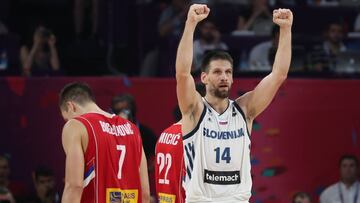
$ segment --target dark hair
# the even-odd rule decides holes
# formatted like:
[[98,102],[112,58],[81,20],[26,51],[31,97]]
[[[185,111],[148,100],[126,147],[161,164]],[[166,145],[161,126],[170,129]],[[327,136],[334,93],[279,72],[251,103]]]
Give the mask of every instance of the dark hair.
[[344,154],[346,155],[342,155],[339,161],[339,166],[341,166],[342,162],[345,160],[352,160],[356,163],[355,164],[357,168],[359,166],[359,162],[356,156],[349,154]]
[[126,102],[128,105],[131,115],[131,116],[135,118],[136,114],[136,105],[134,97],[130,94],[120,94],[122,95],[118,95],[114,97],[113,98],[111,104],[111,110],[116,114],[120,113],[118,109],[115,109],[115,105],[120,102]]
[[309,194],[305,192],[298,192],[294,194],[292,198],[292,203],[295,203],[296,198],[300,197],[301,198],[308,198],[311,202],[311,198]]
[[204,57],[202,61],[201,68],[202,72],[208,72],[209,68],[209,65],[211,61],[216,60],[226,60],[230,62],[232,67],[233,65],[233,59],[230,55],[230,54],[224,51],[220,50],[215,50],[207,53]]
[[45,166],[39,166],[39,168],[38,166],[34,172],[35,178],[35,180],[38,180],[39,177],[53,177],[54,175],[53,171],[49,168]]
[[93,95],[92,91],[89,86],[85,83],[77,82],[73,82],[75,83],[70,83],[64,86],[59,95],[59,105],[61,109],[66,110],[67,110],[66,103],[66,102],[71,101],[75,102],[81,105],[83,105],[88,102],[95,102],[95,99]]

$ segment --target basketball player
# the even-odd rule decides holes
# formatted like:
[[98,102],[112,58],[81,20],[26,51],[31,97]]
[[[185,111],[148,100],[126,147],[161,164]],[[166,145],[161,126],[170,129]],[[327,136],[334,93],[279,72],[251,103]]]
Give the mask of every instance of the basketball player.
[[250,171],[250,135],[254,118],[260,114],[271,102],[277,91],[286,78],[289,69],[291,56],[291,29],[293,17],[291,11],[287,9],[278,9],[273,11],[273,22],[280,26],[280,36],[278,48],[273,66],[272,72],[261,81],[254,90],[247,93],[233,101],[228,98],[233,79],[233,60],[228,53],[220,51],[211,52],[203,58],[201,80],[206,85],[206,96],[202,98],[195,90],[194,80],[190,73],[193,56],[193,35],[197,24],[209,15],[210,9],[204,4],[194,4],[189,9],[183,35],[178,48],[176,63],[177,97],[182,116],[182,126],[184,150],[184,156],[186,175],[183,186],[186,192],[186,202],[192,202],[201,203],[205,202],[230,203],[248,203],[251,193],[252,182]]
[[[155,172],[156,190],[158,201],[160,203],[180,203],[184,202],[185,194],[182,185],[182,179],[185,174],[183,161],[183,148],[181,128],[181,111],[180,113],[177,106],[174,113],[175,119],[179,122],[173,124],[162,132],[157,142],[155,150],[156,163],[155,166]],[[204,96],[206,91],[204,86],[201,82],[196,85],[196,91],[202,96]]]
[[166,129],[162,132],[156,145],[155,152],[156,159],[155,170],[156,191],[158,200],[159,203],[180,203],[184,202],[184,192],[181,186],[182,179],[183,173],[183,149],[181,129],[181,123],[177,122]]
[[65,185],[62,200],[63,203],[77,203],[81,202],[88,203],[92,202],[99,203],[113,203],[128,202],[132,203],[143,202],[149,202],[149,188],[146,159],[142,146],[142,142],[139,134],[139,130],[130,122],[118,116],[112,115],[100,109],[96,104],[91,90],[86,84],[80,83],[72,83],[65,86],[61,91],[59,103],[62,115],[67,122],[63,128],[62,137],[63,147],[66,154]]

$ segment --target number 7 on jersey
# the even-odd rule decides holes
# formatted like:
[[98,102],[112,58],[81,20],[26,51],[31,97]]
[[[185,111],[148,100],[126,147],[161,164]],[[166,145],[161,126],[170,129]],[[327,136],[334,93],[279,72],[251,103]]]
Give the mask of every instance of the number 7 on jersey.
[[117,145],[116,147],[118,151],[120,151],[119,165],[118,176],[117,174],[118,179],[121,179],[122,177],[122,171],[123,163],[125,158],[126,150],[126,146],[124,145]]

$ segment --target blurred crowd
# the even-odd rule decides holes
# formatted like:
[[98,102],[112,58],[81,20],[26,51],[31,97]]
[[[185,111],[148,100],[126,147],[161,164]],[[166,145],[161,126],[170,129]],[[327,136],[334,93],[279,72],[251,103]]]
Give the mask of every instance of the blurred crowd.
[[196,76],[199,72],[199,62],[206,52],[217,49],[226,50],[234,57],[234,75],[252,76],[269,71],[276,52],[279,34],[278,28],[272,23],[272,9],[282,7],[291,8],[294,13],[293,42],[292,63],[289,75],[330,77],[334,76],[357,77],[360,72],[360,2],[351,0],[309,0],[305,1],[293,0],[155,0],[121,1],[109,0],[103,1],[93,0],[89,1],[81,0],[70,1],[60,0],[50,3],[32,0],[2,0],[0,4],[0,75],[44,76],[109,75],[123,75],[147,77],[170,77],[174,75],[175,54],[189,5],[193,3],[207,3],[211,9],[210,18],[199,25],[194,45],[194,58],[192,71]]

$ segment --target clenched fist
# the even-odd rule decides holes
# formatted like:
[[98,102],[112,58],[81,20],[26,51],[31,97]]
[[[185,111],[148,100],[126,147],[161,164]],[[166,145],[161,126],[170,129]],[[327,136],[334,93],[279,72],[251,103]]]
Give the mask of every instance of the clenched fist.
[[283,28],[287,27],[291,27],[293,22],[293,15],[291,11],[292,10],[286,9],[277,9],[273,11],[273,22]]
[[193,4],[189,9],[187,18],[190,22],[197,23],[198,23],[203,20],[209,15],[210,11],[210,9],[206,6],[208,5],[202,4]]

